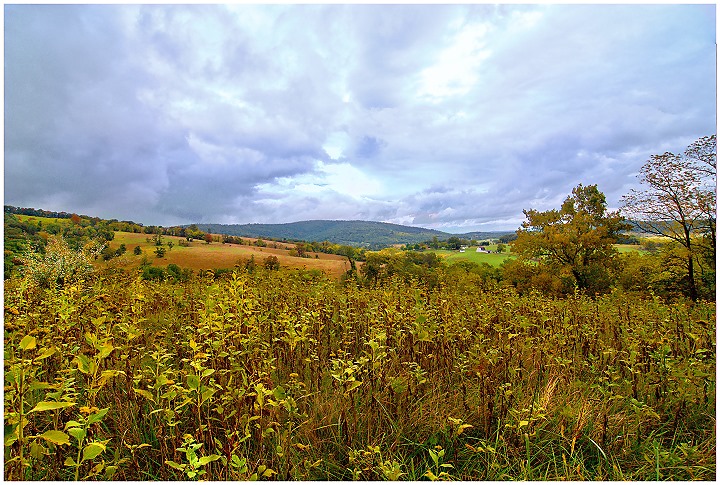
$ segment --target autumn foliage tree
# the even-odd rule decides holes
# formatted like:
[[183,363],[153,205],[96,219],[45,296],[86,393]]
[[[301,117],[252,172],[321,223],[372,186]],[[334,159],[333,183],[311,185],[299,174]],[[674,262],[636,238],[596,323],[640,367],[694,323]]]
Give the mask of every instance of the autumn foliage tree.
[[701,138],[689,146],[683,154],[666,153],[651,156],[642,167],[638,176],[643,186],[641,190],[633,190],[623,198],[623,212],[644,231],[674,241],[685,273],[684,281],[687,294],[694,302],[699,297],[697,272],[699,265],[704,281],[713,282],[715,273],[716,241],[716,135]]
[[630,227],[617,212],[608,212],[605,196],[595,185],[585,186],[581,184],[574,188],[571,195],[567,197],[560,208],[542,212],[532,209],[523,211],[527,219],[517,233],[517,239],[512,243],[514,251],[519,255],[518,260],[506,270],[510,272],[530,272],[538,279],[560,291],[567,292],[574,288],[593,293],[600,293],[608,290],[612,282],[612,270],[617,260],[617,251],[613,246],[619,233]]

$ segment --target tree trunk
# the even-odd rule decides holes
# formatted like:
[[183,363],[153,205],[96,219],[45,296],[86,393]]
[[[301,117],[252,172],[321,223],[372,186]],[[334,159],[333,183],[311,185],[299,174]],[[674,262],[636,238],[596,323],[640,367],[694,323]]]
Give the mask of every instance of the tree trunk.
[[688,272],[689,284],[689,295],[693,302],[696,302],[698,299],[697,288],[696,288],[694,272],[694,258],[691,245],[690,229],[686,224],[684,229],[686,246],[688,252],[687,259]]

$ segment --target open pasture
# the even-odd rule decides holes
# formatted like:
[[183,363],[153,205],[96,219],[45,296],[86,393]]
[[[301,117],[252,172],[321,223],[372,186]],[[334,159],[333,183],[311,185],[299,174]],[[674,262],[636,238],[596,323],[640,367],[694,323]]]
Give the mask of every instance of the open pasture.
[[[171,236],[161,236],[165,254],[161,259],[155,256],[156,245],[152,239],[152,235],[122,232],[115,232],[115,238],[108,244],[114,250],[124,243],[127,251],[124,259],[130,267],[140,266],[144,255],[153,266],[165,267],[170,264],[175,264],[181,267],[196,270],[203,270],[221,268],[233,268],[240,260],[253,258],[260,266],[269,255],[277,257],[281,266],[293,269],[315,269],[320,270],[331,276],[338,277],[350,268],[347,258],[338,255],[321,253],[307,253],[309,257],[300,257],[289,255],[294,244],[270,241],[266,241],[267,247],[262,247],[215,242],[208,244],[204,241],[198,240],[188,242],[183,238]],[[138,245],[144,254],[134,257],[133,250]],[[256,239],[242,238],[246,243],[253,243]],[[172,249],[168,249],[168,241],[173,243]],[[181,243],[190,245],[181,247]]]
[[[434,250],[434,252],[443,258],[447,263],[451,264],[454,262],[462,260],[466,260],[480,264],[481,263],[487,263],[494,267],[499,267],[506,259],[515,257],[512,253],[506,252],[501,254],[493,253],[482,253],[476,252],[477,247],[470,247],[462,253],[456,250]],[[491,246],[491,250],[495,250],[496,246]]]

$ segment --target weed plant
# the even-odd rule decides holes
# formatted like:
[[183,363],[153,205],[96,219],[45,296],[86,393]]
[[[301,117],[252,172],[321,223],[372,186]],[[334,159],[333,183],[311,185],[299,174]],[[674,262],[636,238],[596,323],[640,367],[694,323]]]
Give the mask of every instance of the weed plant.
[[433,289],[421,281],[391,280],[375,288],[340,284],[302,271],[266,271],[259,267],[251,274],[238,271],[215,280],[211,275],[159,282],[120,272],[83,278],[66,285],[46,287],[15,278],[5,283],[4,365],[5,479],[12,480],[248,480],[252,479],[329,480],[711,480],[715,479],[715,303],[667,303],[617,292],[594,299],[579,294],[560,300],[501,288],[483,291],[458,279],[441,276]]

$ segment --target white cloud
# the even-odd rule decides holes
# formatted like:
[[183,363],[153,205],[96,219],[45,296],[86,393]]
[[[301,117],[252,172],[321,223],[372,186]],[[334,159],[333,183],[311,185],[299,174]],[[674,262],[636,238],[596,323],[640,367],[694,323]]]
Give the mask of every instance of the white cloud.
[[449,46],[439,52],[437,59],[433,64],[421,71],[418,95],[427,97],[434,102],[439,102],[442,98],[465,95],[477,86],[479,74],[483,61],[492,55],[487,45],[486,37],[490,28],[487,24],[471,24],[464,27],[454,36]]
[[636,183],[633,175],[650,154],[683,150],[689,142],[716,130],[715,5],[498,5],[136,5],[114,6],[64,5],[7,5],[5,9],[5,198],[7,204],[71,211],[156,224],[205,221],[270,222],[324,218],[363,218],[469,229],[513,226],[527,208],[547,209],[565,198],[577,183],[598,183],[612,205]]

